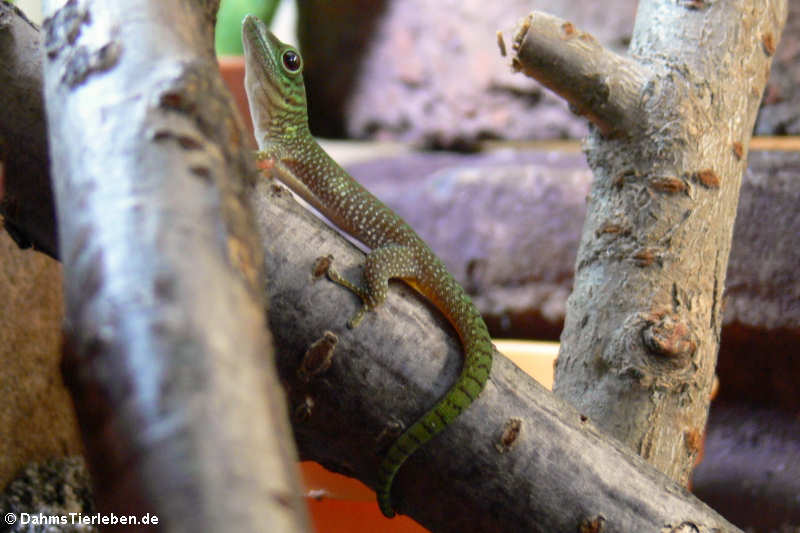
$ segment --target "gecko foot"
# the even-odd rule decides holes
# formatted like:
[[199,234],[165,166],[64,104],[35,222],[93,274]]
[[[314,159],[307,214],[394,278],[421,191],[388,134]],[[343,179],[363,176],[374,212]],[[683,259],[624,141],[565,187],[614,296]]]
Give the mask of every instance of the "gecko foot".
[[372,308],[366,303],[368,298],[367,290],[354,284],[345,278],[329,263],[326,270],[327,277],[332,281],[348,289],[359,297],[364,303],[356,313],[347,323],[348,329],[354,329],[360,324],[366,313]]

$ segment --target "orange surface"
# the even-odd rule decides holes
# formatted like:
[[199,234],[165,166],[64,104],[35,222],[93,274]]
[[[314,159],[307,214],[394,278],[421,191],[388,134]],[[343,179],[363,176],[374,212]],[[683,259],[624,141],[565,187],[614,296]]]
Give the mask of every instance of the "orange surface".
[[309,508],[316,533],[424,533],[428,531],[407,516],[399,515],[391,519],[384,518],[375,502],[367,502],[325,499],[320,501],[309,499]]
[[327,499],[344,500],[364,502],[375,502],[375,492],[357,479],[329,471],[319,464],[312,461],[300,462],[302,476],[308,498],[318,500]]

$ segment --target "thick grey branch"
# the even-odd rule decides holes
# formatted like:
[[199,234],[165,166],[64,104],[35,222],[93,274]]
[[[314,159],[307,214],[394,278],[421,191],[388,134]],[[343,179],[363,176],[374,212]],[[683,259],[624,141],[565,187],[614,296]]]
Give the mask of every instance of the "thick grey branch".
[[512,67],[535,79],[565,99],[579,115],[584,115],[607,136],[632,135],[642,128],[640,104],[645,86],[652,75],[647,68],[628,58],[620,56],[604,48],[589,34],[575,27],[572,23],[542,12],[532,12],[521,24],[514,38],[512,47],[516,53],[512,60]]
[[736,0],[728,2],[641,0],[630,54],[654,72],[642,103],[640,122],[646,126],[642,135],[612,139],[593,133],[585,143],[587,158],[595,176],[577,260],[574,288],[568,303],[554,390],[673,479],[686,484],[699,449],[699,438],[705,424],[722,323],[722,298],[741,180],[756,112],[769,70],[770,60],[787,14],[787,0]]
[[119,514],[156,514],[162,531],[302,531],[309,527],[294,467],[295,460],[282,397],[273,368],[261,287],[262,254],[248,202],[254,177],[242,122],[222,81],[210,46],[216,2],[141,0],[121,3],[101,1],[66,2],[48,2],[51,15],[45,22],[45,91],[66,301],[65,375],[75,400],[101,509]]
[[[300,455],[374,485],[381,456],[400,428],[416,419],[453,382],[462,360],[461,347],[444,319],[406,286],[397,283],[385,305],[368,316],[356,330],[348,330],[344,324],[360,304],[353,294],[326,279],[313,277],[317,258],[331,255],[339,271],[356,280],[364,255],[295,203],[284,188],[263,182],[254,198],[268,253],[267,272],[271,302],[270,323],[278,346],[280,374],[288,391]],[[399,474],[393,490],[397,508],[436,532],[505,531],[577,531],[584,521],[604,520],[604,532],[659,531],[687,522],[696,524],[700,531],[737,529],[616,442],[600,434],[582,415],[547,391],[498,353],[489,384],[476,402],[452,426],[409,459]],[[334,351],[325,358],[325,368],[308,380],[309,348],[323,338],[327,329],[337,338]]]

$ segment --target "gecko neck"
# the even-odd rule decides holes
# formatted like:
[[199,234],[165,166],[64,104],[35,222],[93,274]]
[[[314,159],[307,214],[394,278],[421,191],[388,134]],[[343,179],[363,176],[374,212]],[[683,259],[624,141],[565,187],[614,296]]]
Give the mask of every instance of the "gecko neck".
[[280,159],[298,154],[298,149],[311,143],[317,144],[311,134],[307,121],[288,123],[284,120],[272,120],[255,129],[255,135],[261,153],[270,158]]
[[305,131],[297,130],[294,135],[271,137],[269,133],[263,138],[264,142],[260,143],[262,156],[275,161],[274,174],[280,181],[343,231],[348,232],[350,228],[336,202],[331,202],[331,181],[335,181],[338,176],[331,176],[331,173],[344,173],[344,170],[332,161],[311,135],[306,126]]

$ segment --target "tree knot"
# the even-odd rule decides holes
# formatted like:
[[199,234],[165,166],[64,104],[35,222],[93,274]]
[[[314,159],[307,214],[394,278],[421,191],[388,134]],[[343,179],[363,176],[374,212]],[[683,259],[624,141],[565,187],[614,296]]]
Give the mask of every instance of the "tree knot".
[[687,323],[678,314],[663,312],[656,312],[645,318],[645,325],[641,331],[642,341],[647,350],[651,353],[682,364],[691,359],[695,352],[697,347],[695,336]]

